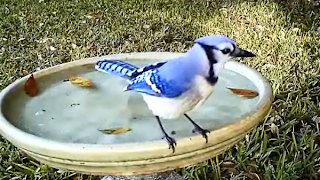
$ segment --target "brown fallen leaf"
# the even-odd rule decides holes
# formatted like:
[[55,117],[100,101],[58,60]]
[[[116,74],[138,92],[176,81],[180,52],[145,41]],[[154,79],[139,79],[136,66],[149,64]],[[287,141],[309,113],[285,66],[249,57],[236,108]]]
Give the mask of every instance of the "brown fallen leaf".
[[120,128],[114,128],[99,130],[102,132],[108,134],[121,134],[125,133],[132,130],[130,129],[132,128],[122,127]]
[[92,81],[89,79],[81,77],[70,77],[69,80],[72,84],[78,85],[84,87],[91,87],[92,85]]
[[232,88],[228,88],[230,91],[237,95],[245,97],[255,97],[259,95],[260,94],[256,91],[247,89],[240,89]]
[[225,161],[221,163],[221,168],[234,168],[236,166],[235,163],[229,161]]
[[31,74],[31,75],[27,80],[25,83],[24,87],[24,91],[30,96],[36,96],[38,93],[38,89],[37,84],[34,78],[33,74]]
[[87,50],[88,50],[90,54],[95,55],[97,55],[98,51],[98,47],[94,44],[93,44],[89,46],[88,45]]
[[244,174],[252,180],[260,180],[260,176],[258,174],[254,173],[253,173],[249,172],[251,173],[246,173]]
[[30,74],[27,70],[23,70],[19,73],[20,77],[23,77],[29,74]]
[[19,154],[23,156],[27,156],[27,155],[23,150],[19,150]]
[[80,180],[81,176],[80,178],[80,175],[76,175],[76,176],[71,179],[74,180]]
[[228,175],[232,174],[237,175],[241,173],[235,168],[227,168],[226,170],[226,174],[230,174]]
[[100,13],[94,13],[92,16],[97,20],[101,20],[103,17],[104,16]]

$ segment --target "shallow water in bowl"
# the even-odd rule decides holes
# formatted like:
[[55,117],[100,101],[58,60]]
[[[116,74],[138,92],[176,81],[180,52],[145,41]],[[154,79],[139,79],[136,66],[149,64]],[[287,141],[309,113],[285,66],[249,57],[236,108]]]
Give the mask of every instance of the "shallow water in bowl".
[[[136,142],[140,142],[160,140],[163,136],[155,118],[148,109],[142,98],[142,96],[134,92],[124,92],[122,91],[126,84],[126,80],[106,74],[101,72],[95,71],[93,65],[73,68],[46,76],[37,79],[41,93],[35,97],[30,97],[26,95],[22,89],[14,90],[7,99],[6,97],[4,112],[9,121],[22,130],[37,136],[63,142],[101,144],[106,144]],[[259,97],[250,99],[237,96],[232,93],[226,87],[237,88],[245,88],[257,90],[253,83],[248,80],[247,78],[229,70],[223,70],[213,93],[203,105],[198,109],[188,113],[191,118],[201,126],[213,130],[235,122],[243,117],[248,113],[254,110]],[[174,120],[162,120],[164,126],[167,132],[176,139],[195,135],[192,131],[193,126],[186,118],[182,117]],[[73,85],[69,82],[63,82],[71,76],[79,76],[90,78],[95,86],[89,88],[85,88]],[[116,127],[128,127],[133,130],[120,135],[110,135],[102,133],[101,129],[115,128]],[[154,62],[137,60],[129,62],[138,65]]]

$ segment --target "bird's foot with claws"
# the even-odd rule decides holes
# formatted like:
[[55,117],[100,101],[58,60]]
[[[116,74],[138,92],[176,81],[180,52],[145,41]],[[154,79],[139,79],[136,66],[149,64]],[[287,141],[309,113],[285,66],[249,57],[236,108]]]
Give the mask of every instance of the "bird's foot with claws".
[[206,139],[206,143],[208,143],[208,140],[207,133],[210,133],[210,131],[206,129],[203,129],[199,126],[195,126],[195,130],[194,128],[193,132],[196,132],[202,135],[204,139],[205,138]]
[[174,138],[171,137],[166,134],[165,135],[162,139],[164,139],[165,138],[169,144],[169,149],[173,148],[172,149],[174,154],[175,150],[176,142]]

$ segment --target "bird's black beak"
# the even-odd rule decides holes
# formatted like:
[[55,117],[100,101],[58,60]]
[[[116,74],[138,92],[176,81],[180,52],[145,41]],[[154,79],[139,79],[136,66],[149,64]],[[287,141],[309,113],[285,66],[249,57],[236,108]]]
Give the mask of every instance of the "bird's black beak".
[[241,48],[237,49],[232,53],[232,56],[237,57],[255,57],[256,55],[251,52],[250,52],[246,50],[240,49]]

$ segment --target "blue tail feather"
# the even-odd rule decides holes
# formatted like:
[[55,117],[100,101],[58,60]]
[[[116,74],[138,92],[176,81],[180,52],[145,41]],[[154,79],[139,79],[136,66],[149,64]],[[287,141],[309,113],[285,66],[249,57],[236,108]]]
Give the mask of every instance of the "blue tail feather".
[[127,63],[123,61],[117,60],[101,60],[96,63],[95,68],[96,70],[100,71],[114,75],[122,77],[129,79],[133,78],[132,77],[129,73],[139,68],[131,64]]
[[167,61],[150,64],[143,67],[138,67],[123,61],[119,60],[101,60],[96,63],[95,68],[96,70],[111,74],[117,76],[123,77],[127,79],[131,80],[135,78],[145,72],[151,70],[158,68],[165,64]]

